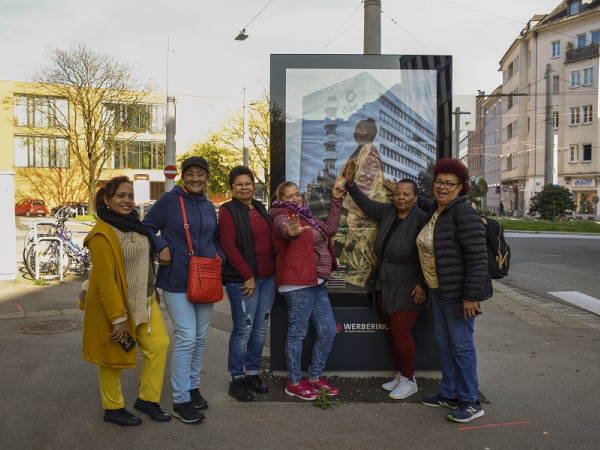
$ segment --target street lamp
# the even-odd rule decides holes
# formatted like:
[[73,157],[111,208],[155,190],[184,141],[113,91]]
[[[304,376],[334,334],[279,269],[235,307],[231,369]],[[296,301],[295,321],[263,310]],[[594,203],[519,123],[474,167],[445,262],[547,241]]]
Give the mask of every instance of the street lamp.
[[245,34],[245,29],[244,29],[237,35],[239,36],[235,37],[235,40],[242,41],[243,41],[249,37],[249,36]]

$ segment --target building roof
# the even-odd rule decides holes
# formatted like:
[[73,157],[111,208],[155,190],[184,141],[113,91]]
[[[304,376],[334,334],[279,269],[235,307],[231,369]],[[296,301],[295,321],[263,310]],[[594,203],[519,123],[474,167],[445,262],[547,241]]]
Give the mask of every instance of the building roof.
[[529,33],[540,31],[546,28],[554,26],[571,20],[575,20],[593,14],[600,13],[600,0],[595,0],[581,1],[580,8],[580,12],[572,16],[568,16],[568,5],[571,1],[566,0],[561,2],[555,9],[548,14],[536,14],[530,19],[517,38],[513,42],[500,60],[500,70],[502,70],[503,63],[519,41],[527,37]]

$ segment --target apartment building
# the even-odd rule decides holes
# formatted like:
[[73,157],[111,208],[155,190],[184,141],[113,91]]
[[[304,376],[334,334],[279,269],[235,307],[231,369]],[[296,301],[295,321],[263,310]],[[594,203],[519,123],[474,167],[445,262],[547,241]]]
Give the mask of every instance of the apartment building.
[[599,192],[598,185],[600,178],[598,86],[600,30],[600,0],[569,0],[561,2],[550,14],[534,15],[500,60],[500,70],[503,76],[502,93],[507,95],[501,101],[501,197],[507,213],[520,216],[527,212],[530,197],[544,186],[545,152],[546,64],[552,64],[553,115],[554,183],[569,188],[574,195],[576,218],[599,220],[597,204]]
[[[50,208],[71,201],[88,201],[88,191],[83,179],[86,170],[81,168],[86,162],[85,154],[82,162],[77,156],[69,139],[74,134],[64,132],[69,127],[79,127],[80,123],[66,99],[56,96],[50,96],[35,83],[8,81],[0,80],[0,96],[2,107],[0,111],[0,172],[14,172],[14,203],[23,198],[39,198],[44,200]],[[111,151],[103,166],[104,170],[97,186],[116,175],[125,175],[133,179],[149,180],[150,199],[156,199],[164,190],[164,177],[166,130],[166,107],[163,95],[149,94],[148,102],[130,107],[126,104],[104,104],[98,107],[103,109],[92,113],[101,114],[114,113],[122,131],[109,142],[103,142],[103,146],[112,145]]]

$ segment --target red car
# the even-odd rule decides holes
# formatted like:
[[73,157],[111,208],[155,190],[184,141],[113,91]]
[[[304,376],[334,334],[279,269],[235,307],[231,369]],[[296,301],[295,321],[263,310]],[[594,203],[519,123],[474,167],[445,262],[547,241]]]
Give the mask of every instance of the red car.
[[35,215],[46,216],[48,213],[44,200],[34,199],[23,199],[18,202],[15,206],[15,215],[24,215],[28,216]]

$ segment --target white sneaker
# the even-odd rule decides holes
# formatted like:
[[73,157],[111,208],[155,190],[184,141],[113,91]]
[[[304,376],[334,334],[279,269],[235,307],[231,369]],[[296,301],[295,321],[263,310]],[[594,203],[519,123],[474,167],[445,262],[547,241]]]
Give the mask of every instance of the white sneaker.
[[396,388],[391,391],[388,396],[393,399],[402,399],[406,398],[410,396],[418,391],[417,383],[415,378],[411,381],[404,377],[403,376],[401,381]]
[[404,377],[399,373],[398,373],[393,380],[390,381],[383,384],[382,383],[382,388],[385,390],[390,391],[394,390],[400,383],[402,379],[406,380],[408,380]]

